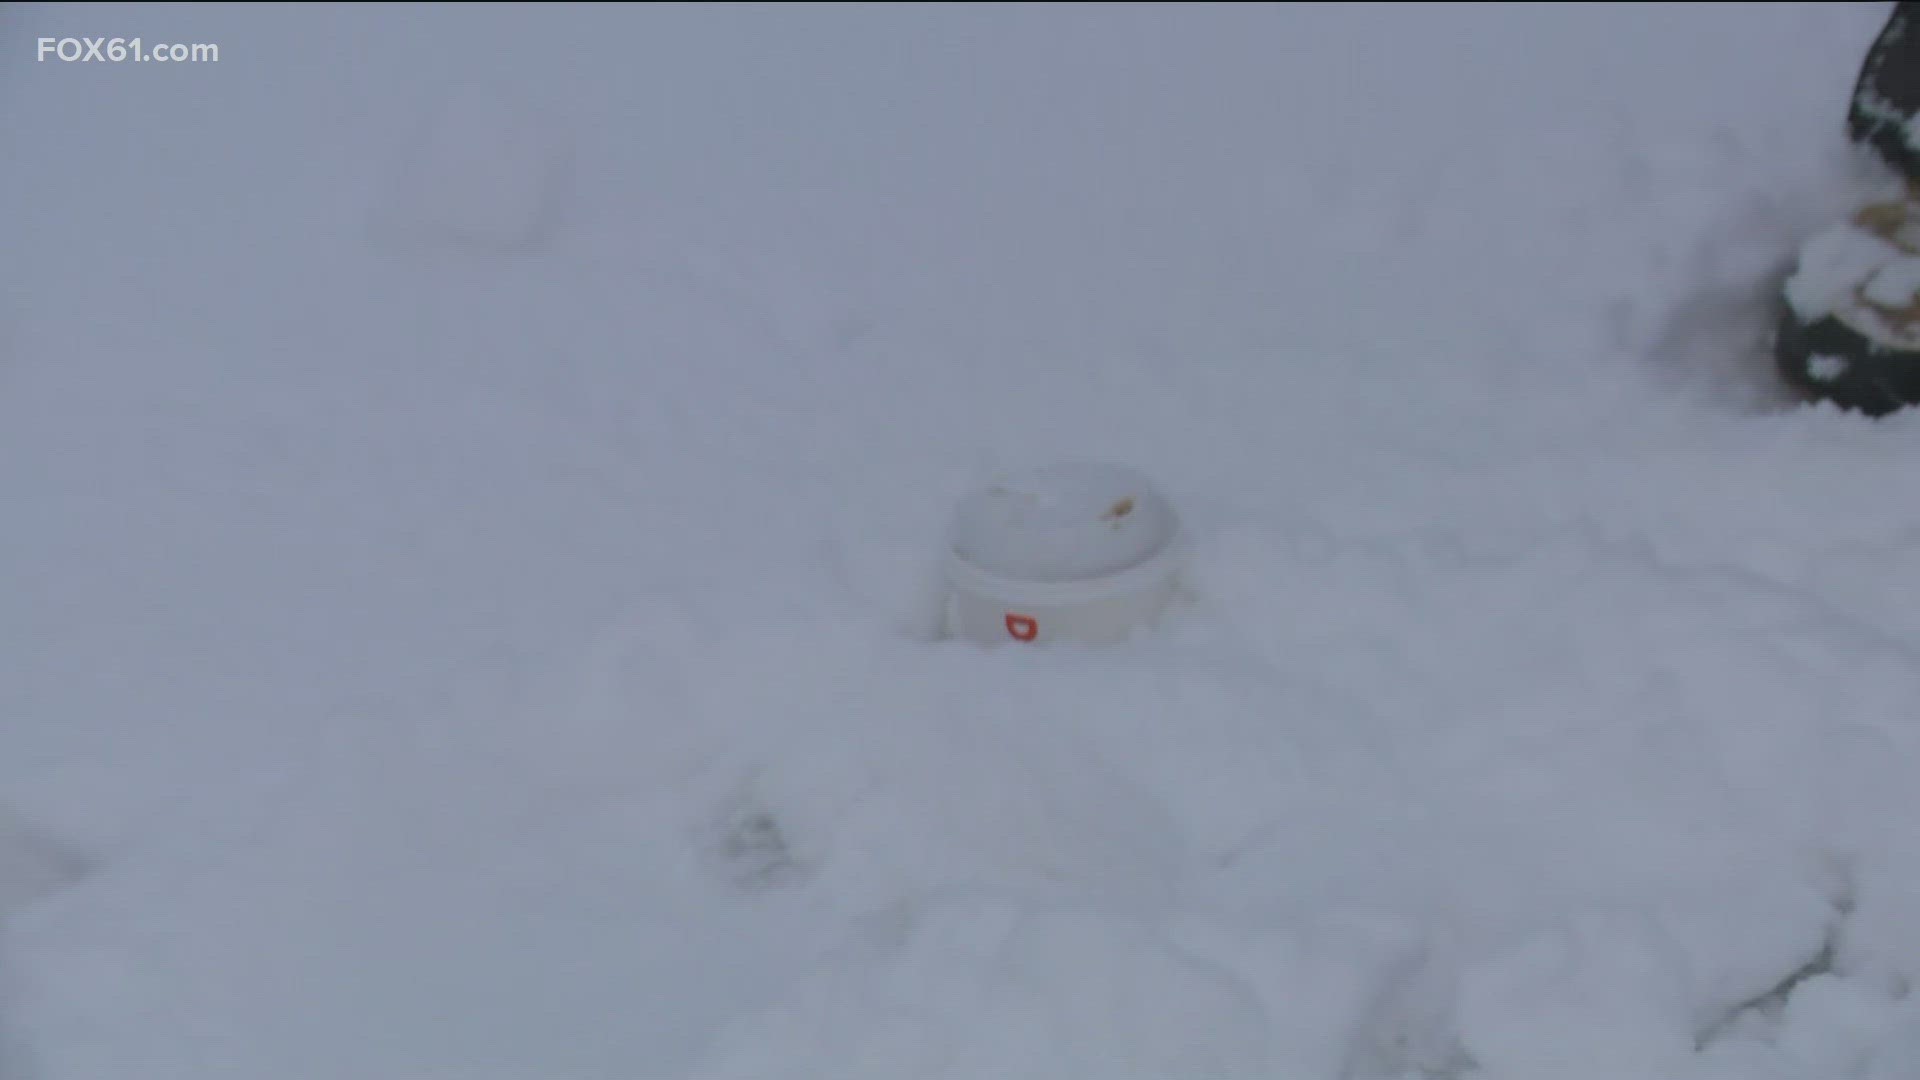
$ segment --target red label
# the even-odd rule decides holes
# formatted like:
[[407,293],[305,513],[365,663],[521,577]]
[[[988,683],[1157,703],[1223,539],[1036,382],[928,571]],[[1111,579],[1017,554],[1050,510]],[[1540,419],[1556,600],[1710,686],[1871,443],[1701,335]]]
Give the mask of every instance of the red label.
[[1005,616],[1005,625],[1011,636],[1019,641],[1030,642],[1036,638],[1038,633],[1038,623],[1033,617],[1010,613]]

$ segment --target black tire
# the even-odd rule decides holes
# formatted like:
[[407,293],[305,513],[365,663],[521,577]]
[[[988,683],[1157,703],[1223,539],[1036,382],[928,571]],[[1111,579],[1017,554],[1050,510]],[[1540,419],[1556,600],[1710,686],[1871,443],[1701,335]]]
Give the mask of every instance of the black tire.
[[1880,417],[1920,403],[1920,352],[1890,348],[1873,340],[1830,314],[1810,323],[1802,320],[1789,305],[1784,305],[1774,348],[1780,374],[1788,384],[1817,399],[1830,401],[1842,408]]
[[[1813,398],[1878,418],[1920,403],[1920,350],[1892,347],[1830,313],[1810,322],[1797,314],[1782,293],[1773,350],[1780,374],[1788,385]],[[1847,127],[1850,140],[1877,153],[1881,161],[1909,183],[1909,202],[1878,227],[1867,221],[1856,222],[1899,244],[1896,234],[1912,224],[1912,199],[1920,194],[1920,154],[1907,138],[1920,121],[1920,0],[1898,0],[1863,60],[1849,105]]]
[[1920,0],[1902,0],[1894,5],[1883,28],[1864,56],[1849,105],[1847,124],[1850,140],[1873,150],[1891,169],[1911,180],[1920,181],[1920,155],[1908,140],[1908,131],[1920,117]]

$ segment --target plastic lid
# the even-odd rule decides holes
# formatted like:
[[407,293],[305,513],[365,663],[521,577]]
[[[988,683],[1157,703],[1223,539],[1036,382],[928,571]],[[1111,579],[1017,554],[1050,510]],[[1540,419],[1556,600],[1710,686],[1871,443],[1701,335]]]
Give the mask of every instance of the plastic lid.
[[1171,507],[1139,472],[1122,466],[1071,462],[1005,476],[964,498],[955,513],[953,536],[954,551],[962,560],[990,573],[1031,582],[1057,583],[1085,580],[1119,572],[1148,560],[1174,540],[1178,523]]

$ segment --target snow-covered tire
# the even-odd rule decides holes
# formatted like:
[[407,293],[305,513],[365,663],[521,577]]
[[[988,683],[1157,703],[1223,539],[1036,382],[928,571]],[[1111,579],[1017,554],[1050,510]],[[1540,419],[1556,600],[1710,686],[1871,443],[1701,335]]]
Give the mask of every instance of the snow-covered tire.
[[1788,305],[1783,305],[1774,349],[1779,371],[1788,384],[1816,398],[1877,418],[1920,403],[1920,352],[1892,347],[1873,339],[1831,313],[1807,323]]

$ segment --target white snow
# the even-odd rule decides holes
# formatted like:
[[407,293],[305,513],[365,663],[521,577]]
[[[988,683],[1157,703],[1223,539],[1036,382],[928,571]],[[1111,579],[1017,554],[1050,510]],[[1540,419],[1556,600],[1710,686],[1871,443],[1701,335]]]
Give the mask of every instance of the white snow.
[[1913,303],[1920,294],[1920,258],[1908,257],[1893,262],[1881,268],[1863,286],[1862,293],[1868,300],[1889,308],[1902,308]]
[[[1875,281],[1890,267],[1900,265],[1904,256],[1898,247],[1882,238],[1848,223],[1843,223],[1809,239],[1803,247],[1803,260],[1787,283],[1786,294],[1794,309],[1803,319],[1812,320],[1848,304],[1855,292]],[[1903,304],[1910,296],[1892,302]]]
[[[1920,505],[1909,499],[1920,416],[1867,419],[1783,399],[1751,345],[1784,261],[1874,188],[1838,129],[1880,6],[1781,6],[19,7],[0,64],[0,500],[0,1075],[9,1080],[1140,1078],[1910,1080],[1920,1068],[1920,833]],[[1154,631],[1113,649],[979,648],[930,633],[951,511],[984,477],[1064,459],[1130,462],[1169,496],[1193,538],[1186,595]],[[220,45],[217,65],[34,64],[34,39],[79,32]]]
[[544,241],[557,222],[569,158],[559,120],[497,90],[460,85],[434,106],[402,151],[386,203],[374,206],[374,227],[430,243],[444,243],[507,254],[523,253]]
[[1851,368],[1851,362],[1845,357],[1823,354],[1812,356],[1807,362],[1807,373],[1816,380],[1831,381],[1841,378]]
[[[1911,254],[1912,223],[1902,225],[1894,243],[1855,222],[1841,219],[1807,239],[1800,249],[1799,263],[1785,282],[1784,293],[1797,316],[1810,322],[1834,312],[1874,337],[1906,346],[1920,345],[1912,327],[1888,318],[1882,311],[1906,308],[1920,292],[1920,258]],[[1809,367],[1815,378],[1836,378],[1845,365],[1836,371],[1831,364],[1820,365],[1834,374]],[[1905,197],[1902,191],[1888,189],[1871,201],[1884,202]]]
[[970,564],[994,574],[1029,582],[1068,583],[1120,572],[1141,563],[1173,542],[1178,528],[1176,510],[1140,471],[1126,466],[1093,462],[1052,463],[1002,476],[962,498],[954,514],[954,551]]

